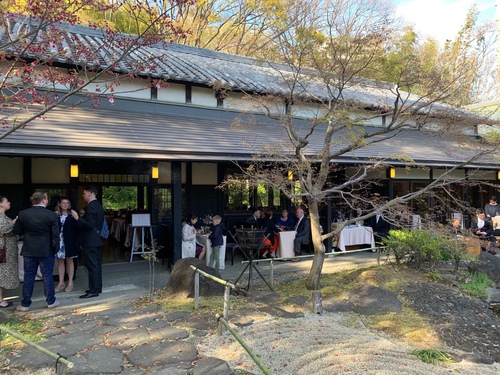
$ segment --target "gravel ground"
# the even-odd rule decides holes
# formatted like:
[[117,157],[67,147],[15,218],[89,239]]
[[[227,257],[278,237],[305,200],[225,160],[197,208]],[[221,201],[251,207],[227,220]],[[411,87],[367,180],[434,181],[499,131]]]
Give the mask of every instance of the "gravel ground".
[[[322,315],[308,314],[303,318],[285,319],[262,315],[249,326],[236,329],[248,345],[253,348],[265,366],[274,374],[280,375],[365,374],[447,374],[455,372],[460,374],[481,375],[500,374],[500,364],[484,365],[464,360],[458,363],[435,365],[426,364],[410,353],[415,347],[382,332],[368,329],[363,323],[361,317],[353,313],[336,313],[326,312]],[[458,288],[430,281],[422,277],[411,278],[398,295],[415,311],[425,318],[439,336],[442,343],[441,348],[460,355],[470,353],[494,356],[500,354],[500,317],[491,311],[484,302],[462,295]],[[233,369],[252,374],[263,373],[232,335],[226,332],[222,337],[211,335],[198,344],[200,356],[216,357],[227,361]],[[280,274],[280,281],[300,277],[297,273],[293,275]]]
[[[293,319],[273,319],[256,323],[239,330],[244,341],[256,351],[262,362],[273,374],[286,375],[306,375],[315,374],[320,375],[345,374],[448,374],[453,371],[465,375],[495,375],[500,373],[500,364],[480,365],[465,361],[437,366],[424,363],[410,353],[414,348],[381,334],[375,333],[367,329],[356,315],[349,313],[326,313],[322,315],[309,314],[303,318]],[[217,357],[228,362],[231,368],[253,374],[261,374],[260,370],[241,346],[227,331],[222,337],[212,335],[198,344],[199,355]]]

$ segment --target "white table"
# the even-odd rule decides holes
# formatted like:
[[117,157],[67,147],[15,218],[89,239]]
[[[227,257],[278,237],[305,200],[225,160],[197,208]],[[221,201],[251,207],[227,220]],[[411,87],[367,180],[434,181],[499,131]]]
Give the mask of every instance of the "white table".
[[343,228],[339,235],[338,246],[341,251],[346,251],[346,246],[351,246],[355,245],[368,244],[373,248],[375,248],[375,242],[372,228],[364,226],[348,226]]
[[[206,265],[209,266],[210,257],[212,252],[211,240],[209,239],[204,235],[197,235],[197,241],[202,244],[204,244],[206,249],[206,254],[205,256],[206,260]],[[220,249],[219,254],[219,261],[220,269],[225,269],[225,262],[226,246],[227,236],[223,236],[223,244]]]
[[282,231],[278,233],[279,237],[279,246],[277,256],[281,258],[291,258],[295,256],[294,249],[294,241],[296,233],[295,231]]

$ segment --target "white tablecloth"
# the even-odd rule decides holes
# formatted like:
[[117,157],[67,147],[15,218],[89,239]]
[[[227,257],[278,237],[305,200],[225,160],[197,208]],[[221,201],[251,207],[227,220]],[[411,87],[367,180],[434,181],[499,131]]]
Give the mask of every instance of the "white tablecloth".
[[119,242],[120,242],[124,235],[125,235],[127,227],[126,220],[124,219],[114,219],[112,222],[110,229],[110,235],[114,238]]
[[295,256],[294,251],[294,241],[296,233],[295,231],[282,231],[278,233],[279,235],[279,246],[277,256],[283,258],[290,258]]
[[338,246],[340,250],[345,251],[347,246],[359,245],[364,244],[369,244],[373,249],[375,246],[375,242],[372,228],[364,226],[356,227],[358,226],[347,226],[341,231],[339,235]]
[[[211,240],[209,239],[204,235],[197,235],[197,241],[200,243],[205,245],[206,249],[206,256],[205,254],[206,261],[206,265],[209,266],[210,257],[212,252]],[[225,262],[226,246],[227,236],[223,236],[223,244],[220,249],[219,254],[219,261],[220,269],[225,269]]]

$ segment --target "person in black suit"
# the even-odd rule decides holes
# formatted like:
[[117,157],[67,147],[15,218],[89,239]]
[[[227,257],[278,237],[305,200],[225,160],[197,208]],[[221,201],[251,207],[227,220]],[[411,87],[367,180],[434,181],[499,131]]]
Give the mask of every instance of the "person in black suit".
[[105,214],[102,206],[96,198],[97,190],[94,186],[88,186],[84,188],[83,195],[84,200],[88,203],[84,210],[84,213],[80,218],[74,210],[71,211],[73,217],[77,222],[77,227],[79,231],[81,244],[85,255],[85,262],[88,273],[89,287],[85,294],[82,295],[78,298],[90,298],[99,296],[102,291],[102,265],[101,260],[103,240],[99,233],[105,219]]
[[386,220],[383,217],[378,211],[376,215],[370,218],[370,224],[369,222],[370,227],[372,227],[374,234],[376,244],[380,244],[382,239],[386,237],[388,234],[391,228],[390,223]]
[[43,192],[36,191],[30,198],[33,207],[20,211],[12,233],[23,236],[23,243],[21,254],[23,256],[24,266],[23,298],[20,305],[16,307],[16,311],[27,312],[31,304],[31,298],[33,293],[34,283],[38,267],[40,267],[43,279],[44,287],[44,291],[48,308],[56,308],[60,302],[56,300],[55,295],[53,272],[55,259],[55,255],[59,250],[59,226],[56,214],[52,211],[45,209],[48,202],[47,195]]
[[476,209],[476,217],[472,219],[472,226],[471,226],[473,234],[479,237],[480,239],[489,241],[488,245],[482,247],[483,250],[488,250],[491,254],[496,254],[495,246],[496,240],[496,235],[500,235],[500,230],[493,230],[493,225],[491,220],[485,216],[485,212],[481,209]]
[[[298,219],[294,228],[296,235],[294,241],[294,252],[297,257],[301,254],[301,244],[309,244],[310,238],[310,221],[305,215],[304,209],[302,207],[298,207],[295,212],[297,219]],[[300,258],[295,258],[291,261],[298,261]]]
[[245,222],[247,228],[247,226],[249,227],[260,228],[261,226],[261,212],[260,208],[257,207],[252,210],[252,214]]

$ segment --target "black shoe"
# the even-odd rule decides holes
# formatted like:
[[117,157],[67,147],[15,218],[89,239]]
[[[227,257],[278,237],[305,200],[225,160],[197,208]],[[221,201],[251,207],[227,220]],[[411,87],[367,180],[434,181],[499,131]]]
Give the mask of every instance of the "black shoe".
[[99,295],[98,293],[86,293],[86,294],[79,296],[79,298],[84,299],[96,297],[100,296]]
[[[90,290],[88,289],[86,290],[85,291],[86,294],[90,293]],[[100,290],[99,289],[98,294],[101,294],[102,292],[102,290]]]

